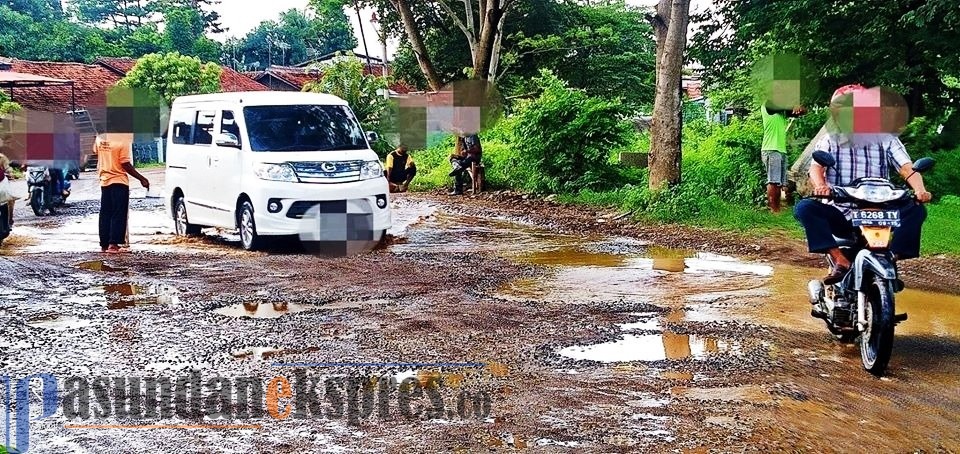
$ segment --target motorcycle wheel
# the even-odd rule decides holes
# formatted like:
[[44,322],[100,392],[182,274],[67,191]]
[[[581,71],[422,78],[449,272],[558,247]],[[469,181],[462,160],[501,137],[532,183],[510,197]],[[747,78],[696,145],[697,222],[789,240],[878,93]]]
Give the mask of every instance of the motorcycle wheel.
[[892,351],[895,323],[895,307],[893,287],[891,283],[874,275],[867,297],[866,313],[868,322],[867,330],[860,335],[861,358],[864,369],[876,376],[882,376],[886,370]]
[[33,211],[36,216],[42,216],[44,208],[43,205],[43,198],[42,191],[35,191],[31,193],[30,204]]

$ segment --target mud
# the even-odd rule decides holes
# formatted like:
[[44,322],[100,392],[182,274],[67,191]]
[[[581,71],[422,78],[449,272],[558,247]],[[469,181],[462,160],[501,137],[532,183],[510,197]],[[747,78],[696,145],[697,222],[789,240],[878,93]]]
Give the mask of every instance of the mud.
[[[36,244],[18,246],[0,259],[0,371],[14,378],[44,371],[61,376],[172,376],[196,370],[206,377],[270,377],[294,372],[276,364],[331,364],[328,368],[303,366],[326,377],[357,373],[443,383],[447,392],[485,391],[492,397],[490,417],[418,420],[368,418],[356,426],[335,419],[262,419],[262,429],[70,429],[61,413],[31,423],[31,452],[849,452],[955,452],[960,450],[960,397],[955,392],[960,374],[960,297],[908,288],[896,302],[911,318],[900,326],[889,376],[880,381],[861,370],[857,348],[836,343],[818,320],[810,318],[805,282],[823,271],[794,261],[757,261],[757,252],[794,251],[796,245],[743,244],[736,235],[711,236],[694,230],[625,230],[613,216],[499,195],[451,204],[432,196],[397,197],[394,241],[384,249],[356,257],[324,260],[282,245],[257,254],[242,253],[227,233],[209,232],[193,240],[173,238],[161,224],[162,207],[144,199],[132,239],[134,253],[103,258],[94,239],[76,226],[88,226],[91,213],[81,210],[37,226]],[[246,425],[245,419],[218,422]]]

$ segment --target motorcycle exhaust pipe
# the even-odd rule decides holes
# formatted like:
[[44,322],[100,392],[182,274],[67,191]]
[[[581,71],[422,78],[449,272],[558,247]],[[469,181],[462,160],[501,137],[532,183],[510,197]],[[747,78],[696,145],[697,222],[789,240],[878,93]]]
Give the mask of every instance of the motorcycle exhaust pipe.
[[823,295],[824,291],[822,282],[818,280],[812,280],[808,283],[808,287],[810,302],[813,306],[819,303]]

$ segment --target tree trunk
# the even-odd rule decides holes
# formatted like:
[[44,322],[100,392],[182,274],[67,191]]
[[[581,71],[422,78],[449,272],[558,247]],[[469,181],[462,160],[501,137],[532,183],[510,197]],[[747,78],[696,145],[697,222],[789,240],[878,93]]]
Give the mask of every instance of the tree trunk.
[[483,22],[483,25],[478,43],[478,50],[474,64],[474,78],[481,80],[489,80],[491,63],[493,57],[495,44],[500,22],[503,16],[503,11],[501,7],[501,0],[487,0],[487,10],[483,12],[486,18]]
[[651,147],[649,157],[650,180],[649,184],[651,189],[660,189],[680,182],[681,144],[680,138],[682,98],[679,89],[682,77],[681,72],[683,63],[689,14],[690,0],[661,0],[658,10],[666,3],[671,1],[669,20],[664,19],[668,25],[663,39],[658,41],[658,52],[656,91],[651,131]]
[[422,71],[431,89],[438,92],[442,87],[442,83],[431,62],[428,52],[418,29],[412,10],[407,0],[392,0],[393,5],[398,11],[402,19],[407,37],[415,54]]

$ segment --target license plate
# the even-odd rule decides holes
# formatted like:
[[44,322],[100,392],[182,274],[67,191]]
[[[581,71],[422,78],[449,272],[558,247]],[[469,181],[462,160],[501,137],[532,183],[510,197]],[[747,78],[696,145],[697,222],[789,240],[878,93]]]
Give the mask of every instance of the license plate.
[[900,227],[900,212],[895,210],[891,211],[885,210],[854,210],[853,215],[852,222],[854,226],[896,227]]

